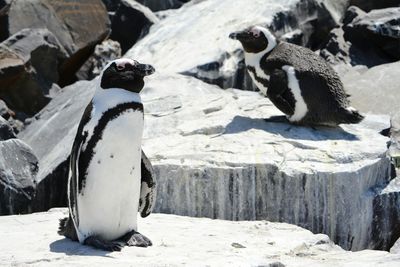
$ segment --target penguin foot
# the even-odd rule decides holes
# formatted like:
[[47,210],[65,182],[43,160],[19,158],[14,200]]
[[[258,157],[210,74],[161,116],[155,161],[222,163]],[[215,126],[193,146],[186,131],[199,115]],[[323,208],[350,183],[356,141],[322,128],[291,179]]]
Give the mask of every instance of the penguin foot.
[[265,118],[264,120],[265,122],[278,123],[290,123],[290,122],[286,116],[282,115],[283,116],[272,116],[268,118]]
[[107,251],[121,251],[125,244],[123,242],[117,241],[106,241],[97,236],[89,236],[89,237],[85,239],[84,244],[85,245],[91,246],[95,248]]
[[152,243],[150,239],[136,231],[132,230],[133,231],[129,232],[121,238],[128,246],[132,246],[145,247],[152,246]]

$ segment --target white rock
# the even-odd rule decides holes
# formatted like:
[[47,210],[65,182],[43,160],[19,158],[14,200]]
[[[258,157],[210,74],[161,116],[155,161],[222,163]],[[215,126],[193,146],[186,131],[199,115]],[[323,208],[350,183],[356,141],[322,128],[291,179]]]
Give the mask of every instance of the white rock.
[[148,248],[126,247],[120,252],[109,253],[91,248],[69,240],[57,235],[58,220],[67,214],[67,209],[55,209],[48,212],[26,215],[4,216],[0,218],[0,260],[1,264],[16,266],[127,266],[288,266],[342,266],[361,267],[378,265],[387,267],[398,266],[400,255],[379,251],[348,252],[333,244],[327,236],[321,234],[315,235],[310,232],[299,227],[282,223],[272,223],[264,221],[242,222],[234,222],[201,218],[194,218],[171,215],[153,214],[147,218],[139,220],[139,230],[153,241],[153,246]]

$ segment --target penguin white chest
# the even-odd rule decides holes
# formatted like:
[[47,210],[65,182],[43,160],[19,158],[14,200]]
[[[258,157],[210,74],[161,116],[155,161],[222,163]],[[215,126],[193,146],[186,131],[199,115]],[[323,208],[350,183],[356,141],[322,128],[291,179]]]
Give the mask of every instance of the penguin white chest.
[[137,216],[140,193],[141,167],[141,143],[143,128],[143,113],[139,110],[127,110],[107,123],[102,133],[101,139],[96,144],[93,151],[93,156],[87,169],[87,174],[82,191],[78,195],[77,203],[79,216],[78,236],[81,241],[91,235],[98,235],[107,240],[112,240],[120,237],[129,231],[137,229]]
[[245,53],[245,59],[246,65],[254,70],[254,72],[249,70],[248,71],[249,74],[252,79],[252,80],[259,90],[265,95],[267,95],[267,91],[268,89],[267,85],[262,83],[261,81],[264,80],[269,80],[269,75],[268,75],[264,72],[260,66],[260,61],[264,55],[263,53],[255,54],[249,53]]

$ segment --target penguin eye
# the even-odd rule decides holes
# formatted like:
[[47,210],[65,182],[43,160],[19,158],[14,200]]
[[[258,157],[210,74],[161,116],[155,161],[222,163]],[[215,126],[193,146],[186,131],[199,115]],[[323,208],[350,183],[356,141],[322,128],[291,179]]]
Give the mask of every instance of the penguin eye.
[[116,66],[117,70],[121,71],[122,70],[125,68],[124,65],[119,65],[117,64]]
[[252,33],[253,37],[257,38],[260,37],[260,31],[257,29],[252,29],[250,32]]

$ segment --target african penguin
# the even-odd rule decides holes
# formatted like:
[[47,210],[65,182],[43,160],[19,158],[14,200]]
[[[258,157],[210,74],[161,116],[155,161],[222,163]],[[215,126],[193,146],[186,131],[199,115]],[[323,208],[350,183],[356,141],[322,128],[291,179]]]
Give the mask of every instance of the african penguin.
[[242,31],[231,33],[228,37],[240,41],[244,49],[246,66],[253,81],[262,93],[268,97],[275,106],[285,114],[290,122],[299,124],[335,126],[341,123],[359,123],[364,117],[353,108],[349,106],[348,96],[338,75],[326,62],[312,51],[306,48],[282,41],[278,41],[268,29],[260,26],[254,26]]
[[152,209],[155,198],[155,182],[152,166],[141,148],[144,115],[142,102],[139,94],[144,85],[143,77],[153,73],[155,68],[130,59],[118,59],[111,62],[105,67],[100,76],[93,98],[86,108],[78,127],[71,153],[68,187],[69,217],[60,221],[59,233],[75,241],[101,249],[111,251],[120,251],[124,245],[146,247],[152,245],[151,240],[137,232],[137,216],[138,210],[143,218],[148,216]]

